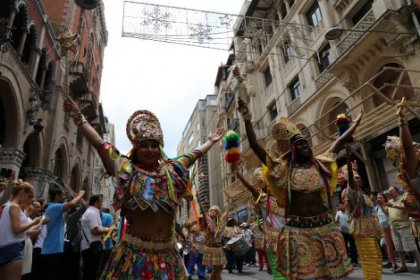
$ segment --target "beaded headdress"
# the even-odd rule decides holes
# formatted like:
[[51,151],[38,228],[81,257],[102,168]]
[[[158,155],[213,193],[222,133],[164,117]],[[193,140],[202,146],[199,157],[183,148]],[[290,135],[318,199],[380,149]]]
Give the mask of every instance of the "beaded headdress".
[[132,143],[134,145],[141,141],[150,140],[154,140],[158,142],[162,147],[164,144],[163,135],[159,120],[157,118],[153,113],[147,110],[138,110],[131,115],[127,122],[126,128],[126,132],[129,139]]
[[279,149],[280,155],[282,156],[286,154],[291,151],[292,143],[291,139],[295,136],[299,136],[300,139],[304,138],[301,132],[296,126],[295,124],[291,122],[288,118],[282,117],[281,117],[276,125],[275,124],[272,130],[272,135],[275,140],[276,140],[278,149]]

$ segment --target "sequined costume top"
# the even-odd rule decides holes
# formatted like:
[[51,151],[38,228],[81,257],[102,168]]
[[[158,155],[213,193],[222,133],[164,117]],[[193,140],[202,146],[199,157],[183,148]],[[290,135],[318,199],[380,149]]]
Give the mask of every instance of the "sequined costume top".
[[266,161],[267,165],[263,167],[264,178],[268,185],[272,194],[276,199],[279,206],[286,209],[286,213],[289,206],[289,200],[291,202],[292,190],[307,193],[320,191],[325,205],[330,208],[332,207],[331,198],[335,190],[337,183],[337,175],[336,154],[327,152],[315,157],[313,164],[309,168],[297,167],[292,167],[290,160],[286,160],[279,158],[274,159],[268,156]]
[[192,197],[189,186],[189,182],[188,169],[184,167],[181,161],[172,159],[160,160],[158,166],[155,171],[147,171],[135,165],[126,157],[121,157],[115,160],[115,168],[119,182],[116,193],[119,199],[124,200],[134,209],[138,208],[142,210],[149,208],[156,212],[162,209],[169,212],[178,206],[182,198],[191,199]]

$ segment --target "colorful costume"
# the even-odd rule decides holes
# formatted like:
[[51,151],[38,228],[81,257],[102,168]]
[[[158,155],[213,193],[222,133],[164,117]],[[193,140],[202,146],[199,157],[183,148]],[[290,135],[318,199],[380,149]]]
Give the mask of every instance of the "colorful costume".
[[[220,266],[224,266],[227,262],[223,248],[222,237],[222,233],[225,227],[225,221],[220,222],[218,217],[215,221],[211,217],[207,220],[206,237],[206,243],[203,250],[203,264],[205,265]],[[217,206],[212,206],[212,208],[216,208],[220,215],[221,211]]]
[[[373,203],[367,195],[366,195],[355,186],[354,189],[349,186],[343,191],[345,207],[349,210],[351,219],[349,230],[350,234],[352,234],[355,240],[358,253],[362,267],[364,278],[373,280],[378,279],[382,279],[382,255],[376,238],[383,236],[383,230],[375,213]],[[344,174],[344,178],[348,181],[349,174],[348,176],[347,164],[341,168]],[[354,169],[354,177],[360,177]]]
[[[120,180],[120,184],[116,191],[117,196],[133,209],[145,210],[149,208],[156,212],[161,211],[170,212],[177,208],[183,198],[191,198],[189,191],[188,171],[179,160],[166,159],[162,150],[162,159],[154,172],[147,171],[135,165],[127,158],[121,158],[110,143],[104,143],[110,157],[115,160],[117,175]],[[187,279],[185,268],[176,248],[175,231],[172,237],[167,239],[153,239],[136,235],[130,232],[130,226],[128,226],[127,233],[112,253],[102,273],[101,279]],[[127,133],[133,144],[139,141],[148,140],[155,140],[163,147],[163,136],[158,119],[150,111],[137,111],[129,119],[127,125]],[[184,155],[191,158],[191,155]]]
[[282,118],[273,128],[273,138],[277,140],[277,145],[283,156],[278,159],[274,159],[268,156],[266,161],[267,165],[263,167],[265,178],[270,188],[271,192],[276,198],[278,204],[286,210],[286,223],[279,237],[277,248],[277,271],[289,279],[338,279],[345,278],[353,269],[347,255],[343,238],[341,233],[335,225],[329,211],[313,217],[301,217],[288,214],[289,207],[292,202],[292,191],[306,193],[321,192],[325,205],[331,212],[331,197],[336,187],[337,172],[336,155],[328,152],[316,157],[309,166],[302,167],[294,166],[294,154],[292,150],[292,139],[303,139],[300,130],[286,118]]

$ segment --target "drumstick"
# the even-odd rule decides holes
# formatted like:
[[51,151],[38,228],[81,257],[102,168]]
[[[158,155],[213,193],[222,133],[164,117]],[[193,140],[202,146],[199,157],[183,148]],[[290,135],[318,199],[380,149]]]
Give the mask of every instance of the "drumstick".
[[111,227],[103,239],[104,242],[108,241],[107,240],[111,235],[113,231],[113,227],[112,229]]
[[[399,107],[396,114],[398,117],[399,113],[400,115],[401,107]],[[405,100],[405,97],[402,97],[402,99],[400,103],[403,104]]]

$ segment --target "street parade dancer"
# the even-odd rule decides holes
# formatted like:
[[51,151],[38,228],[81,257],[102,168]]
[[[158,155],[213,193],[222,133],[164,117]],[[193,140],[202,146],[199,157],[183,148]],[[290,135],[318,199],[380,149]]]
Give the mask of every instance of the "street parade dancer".
[[211,206],[207,213],[200,200],[198,199],[199,206],[204,218],[206,231],[205,236],[206,242],[203,251],[203,261],[202,263],[208,267],[212,267],[212,271],[210,276],[210,280],[218,280],[222,279],[221,274],[222,270],[224,266],[227,262],[223,248],[222,238],[222,234],[226,225],[227,217],[232,207],[228,202],[225,206],[225,210],[223,213],[219,206],[215,205]]
[[176,210],[183,198],[190,199],[188,168],[222,138],[224,130],[220,129],[215,133],[210,133],[208,141],[190,153],[181,156],[175,159],[168,159],[163,150],[164,142],[160,122],[154,114],[147,110],[139,110],[133,113],[128,120],[126,130],[129,140],[134,145],[128,157],[122,156],[113,145],[104,141],[81,113],[78,104],[68,97],[64,103],[64,108],[73,119],[78,128],[86,138],[97,150],[109,175],[116,176],[121,181],[116,191],[122,202],[122,214],[126,217],[128,224],[125,235],[109,258],[100,278],[101,279],[187,279],[186,269],[176,249],[175,228]]
[[374,204],[368,196],[362,192],[362,181],[360,176],[357,171],[357,167],[356,163],[352,164],[351,159],[351,148],[350,144],[346,144],[347,165],[342,167],[344,175],[348,186],[342,193],[342,199],[346,208],[350,214],[350,223],[349,232],[354,237],[364,277],[364,279],[373,280],[382,279],[382,255],[378,243],[376,239],[382,237],[383,231],[374,210]]
[[362,110],[351,127],[335,141],[328,151],[319,156],[314,157],[307,141],[303,136],[300,130],[287,118],[282,117],[272,129],[272,134],[277,143],[277,148],[280,154],[280,158],[275,158],[266,151],[258,142],[251,122],[252,116],[247,104],[239,98],[238,108],[243,118],[250,147],[265,166],[264,174],[271,192],[276,198],[279,205],[285,209],[286,223],[279,237],[277,253],[277,271],[288,279],[344,279],[354,270],[347,256],[343,237],[331,218],[332,204],[331,198],[336,188],[337,170],[336,155],[340,148],[354,132],[360,122],[363,115]]
[[[237,177],[247,189],[251,192],[252,196],[251,202],[257,214],[257,221],[258,229],[263,232],[264,245],[258,247],[265,252],[268,257],[269,262],[267,265],[267,269],[273,276],[273,280],[286,279],[275,270],[270,269],[276,267],[276,260],[277,242],[280,232],[284,225],[284,210],[277,205],[275,198],[271,196],[270,191],[267,187],[263,177],[262,167],[254,169],[253,175],[254,185],[249,182],[241,173],[237,165],[232,163],[232,167]],[[262,266],[262,261],[260,258],[264,258],[264,253],[259,253],[260,269]]]

